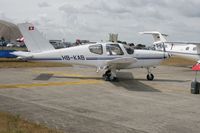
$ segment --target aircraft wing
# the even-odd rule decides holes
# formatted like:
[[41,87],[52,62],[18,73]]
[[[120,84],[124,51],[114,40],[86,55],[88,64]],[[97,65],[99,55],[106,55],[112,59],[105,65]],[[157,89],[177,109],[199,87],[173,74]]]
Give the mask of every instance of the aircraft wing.
[[187,44],[200,45],[200,42],[167,42],[169,41],[165,42],[165,43],[169,43],[182,44]]
[[133,63],[136,63],[137,61],[137,59],[132,57],[124,57],[120,58],[117,58],[107,62],[107,66],[109,66],[113,68],[117,68],[120,67],[118,68],[122,67],[127,66]]

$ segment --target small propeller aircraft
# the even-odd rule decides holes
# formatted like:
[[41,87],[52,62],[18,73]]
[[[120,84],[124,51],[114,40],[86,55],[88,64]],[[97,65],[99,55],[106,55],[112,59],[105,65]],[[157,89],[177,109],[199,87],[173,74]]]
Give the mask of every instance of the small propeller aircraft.
[[150,68],[155,67],[160,64],[160,62],[169,57],[169,53],[157,51],[147,50],[135,50],[129,46],[118,43],[109,42],[103,43],[96,43],[83,45],[72,47],[59,49],[55,49],[42,35],[32,24],[28,23],[23,23],[18,25],[19,28],[24,38],[25,44],[30,52],[25,52],[21,51],[11,52],[15,55],[19,57],[17,58],[33,61],[60,62],[75,65],[82,65],[95,67],[97,68],[97,72],[102,71],[103,73],[103,78],[107,81],[117,81],[117,70],[123,69],[140,68],[147,68],[147,80],[153,80],[154,76],[151,72]]
[[165,37],[169,36],[165,34],[161,34],[160,32],[156,31],[146,31],[144,32],[140,32],[140,34],[149,34],[153,36],[154,42],[154,46],[155,50],[161,51],[164,50],[172,55],[178,56],[189,59],[194,60],[200,62],[200,43],[196,42],[171,42],[167,41]]

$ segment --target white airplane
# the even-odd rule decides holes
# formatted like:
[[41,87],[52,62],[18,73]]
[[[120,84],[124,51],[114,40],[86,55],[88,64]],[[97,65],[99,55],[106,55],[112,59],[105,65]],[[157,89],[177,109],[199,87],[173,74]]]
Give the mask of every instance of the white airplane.
[[104,72],[103,77],[106,81],[117,81],[117,70],[123,69],[140,68],[146,68],[148,73],[147,74],[147,80],[153,80],[155,76],[151,73],[150,68],[159,65],[161,61],[169,57],[169,53],[157,51],[147,50],[135,50],[128,46],[118,43],[106,42],[108,43],[99,43],[89,44],[73,47],[59,49],[55,49],[32,24],[28,23],[23,23],[18,25],[21,32],[24,37],[24,41],[29,51],[30,52],[25,52],[21,51],[13,52],[14,55],[18,56],[18,58],[33,61],[61,62],[67,64],[78,65],[82,65],[96,67],[98,72],[100,71]]
[[140,32],[140,34],[149,34],[153,36],[154,42],[154,48],[159,51],[161,51],[163,50],[171,54],[172,55],[174,55],[189,59],[194,60],[199,62],[200,58],[200,43],[190,42],[168,42],[165,37],[169,36],[165,34],[161,34],[160,32],[154,31],[147,31],[145,32]]

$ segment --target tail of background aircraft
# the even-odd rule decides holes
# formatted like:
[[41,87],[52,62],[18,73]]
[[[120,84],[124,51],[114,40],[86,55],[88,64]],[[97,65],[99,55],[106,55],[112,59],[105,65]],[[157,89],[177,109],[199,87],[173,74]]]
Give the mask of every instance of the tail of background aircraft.
[[140,34],[151,34],[152,35],[154,40],[154,44],[163,43],[161,42],[165,42],[168,41],[164,38],[168,36],[169,35],[164,34],[159,33],[161,32],[155,31],[146,31],[144,32],[140,32]]
[[49,40],[46,40],[42,33],[39,32],[33,25],[34,24],[26,23],[20,23],[22,24],[18,24],[18,26],[20,30],[22,35],[23,35],[25,44],[29,51],[32,52],[40,52],[52,50],[56,49],[47,41]]

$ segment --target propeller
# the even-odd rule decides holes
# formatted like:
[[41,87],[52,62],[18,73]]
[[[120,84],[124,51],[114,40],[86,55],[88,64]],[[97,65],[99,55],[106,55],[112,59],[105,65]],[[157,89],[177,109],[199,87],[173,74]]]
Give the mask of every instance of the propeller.
[[163,55],[164,59],[172,57],[171,56],[166,50],[165,43],[163,41],[162,43],[163,49],[164,57]]

